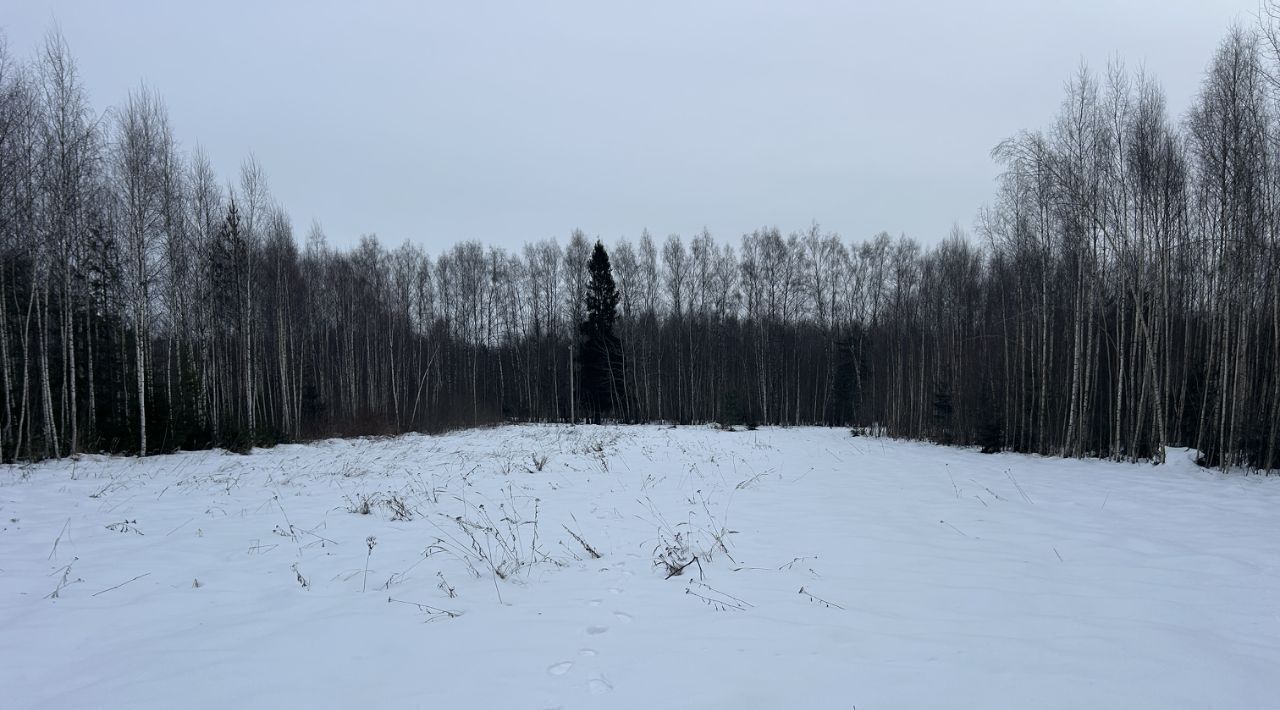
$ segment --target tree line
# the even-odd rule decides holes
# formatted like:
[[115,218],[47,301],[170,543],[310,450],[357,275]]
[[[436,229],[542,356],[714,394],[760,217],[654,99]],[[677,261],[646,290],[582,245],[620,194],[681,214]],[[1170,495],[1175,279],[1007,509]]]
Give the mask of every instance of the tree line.
[[1205,465],[1276,469],[1280,428],[1280,204],[1275,35],[1268,27],[1231,29],[1212,58],[1189,115],[1174,121],[1155,80],[1113,64],[1101,76],[1083,68],[1069,83],[1056,117],[1047,128],[1015,135],[993,150],[1004,172],[971,237],[958,228],[933,247],[883,233],[856,244],[816,225],[789,234],[770,226],[728,241],[703,232],[596,244],[581,231],[507,250],[466,240],[431,256],[413,242],[390,248],[367,235],[352,249],[334,249],[317,223],[300,240],[253,157],[225,184],[201,150],[180,148],[160,97],[143,87],[103,114],[93,111],[65,40],[53,32],[33,59],[21,61],[0,44],[0,456],[9,461],[102,451],[140,454],[217,445],[237,449],[316,437],[426,431],[499,422],[613,418],[625,422],[839,425],[996,450],[1162,461],[1166,445],[1194,447]]

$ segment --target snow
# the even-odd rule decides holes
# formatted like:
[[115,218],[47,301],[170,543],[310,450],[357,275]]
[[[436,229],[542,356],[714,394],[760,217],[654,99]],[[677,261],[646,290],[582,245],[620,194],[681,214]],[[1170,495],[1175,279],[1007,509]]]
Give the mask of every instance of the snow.
[[[243,456],[207,451],[137,459],[101,457],[0,469],[0,705],[9,708],[233,708],[330,707],[461,708],[1266,708],[1280,702],[1280,479],[1198,470],[1186,451],[1172,451],[1161,467],[977,452],[848,435],[847,430],[807,428],[728,432],[702,427],[568,427],[524,425],[447,434],[281,446]],[[677,535],[699,559],[672,578],[654,562]],[[570,530],[602,555],[593,559]]]

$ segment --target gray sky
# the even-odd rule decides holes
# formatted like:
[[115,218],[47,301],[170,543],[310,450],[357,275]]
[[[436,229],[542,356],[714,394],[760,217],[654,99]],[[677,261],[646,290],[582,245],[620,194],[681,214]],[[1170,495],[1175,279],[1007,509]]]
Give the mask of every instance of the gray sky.
[[801,230],[814,220],[854,241],[884,230],[933,243],[957,221],[966,228],[995,188],[990,148],[1019,129],[1047,126],[1061,99],[1063,85],[1082,60],[1099,71],[1116,54],[1160,79],[1177,119],[1193,97],[1214,47],[1233,21],[1252,22],[1256,0],[1089,0],[1047,3],[1007,0],[956,2],[332,2],[7,2],[0,19],[15,54],[31,54],[56,18],[71,46],[96,109],[118,104],[143,80],[163,96],[183,147],[203,146],[224,178],[233,177],[246,153],[255,152],[301,238],[313,218],[322,222],[332,244],[349,245],[362,233],[375,233],[389,246],[412,239],[434,253],[463,238],[509,247],[581,228],[594,237],[690,235],[706,225],[718,239],[732,241],[759,225]]

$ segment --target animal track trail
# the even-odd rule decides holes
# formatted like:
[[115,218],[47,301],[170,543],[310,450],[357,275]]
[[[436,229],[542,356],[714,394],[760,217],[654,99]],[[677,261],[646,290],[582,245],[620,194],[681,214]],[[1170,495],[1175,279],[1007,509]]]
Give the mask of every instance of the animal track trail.
[[613,690],[613,684],[601,675],[589,680],[587,684],[589,692],[593,695],[603,695]]
[[[603,671],[600,655],[596,648],[584,646],[579,649],[575,660],[563,660],[547,667],[546,672],[553,677],[565,677],[575,670],[578,678],[586,676],[585,689],[593,696],[601,696],[611,693],[614,689],[614,684]],[[635,574],[627,570],[618,570],[620,579],[615,580],[615,586],[607,586],[608,594],[616,599],[624,593],[623,583]],[[608,623],[598,622],[583,627],[583,633],[589,637],[602,636],[612,629]],[[629,613],[614,608],[610,613],[615,622],[623,625],[633,623],[634,617]],[[586,608],[595,609],[604,606],[606,600],[602,598],[588,598],[581,602]],[[592,616],[598,618],[598,612],[592,611]]]

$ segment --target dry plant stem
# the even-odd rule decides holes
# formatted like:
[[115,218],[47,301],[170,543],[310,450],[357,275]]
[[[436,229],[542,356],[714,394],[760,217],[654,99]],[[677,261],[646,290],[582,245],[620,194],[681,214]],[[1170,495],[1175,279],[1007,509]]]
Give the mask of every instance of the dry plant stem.
[[802,586],[797,593],[804,596],[812,602],[818,603],[828,608],[833,608],[841,610],[845,610],[844,607],[819,597],[809,592]]
[[139,579],[149,576],[152,573],[147,572],[124,582],[92,594],[91,596],[95,597],[99,595],[119,588]]
[[455,618],[461,615],[461,611],[448,610],[421,603],[396,599],[388,596],[388,603],[396,603],[414,606],[419,610],[434,616],[443,615],[449,618]]
[[60,541],[67,530],[72,518],[68,518],[54,542],[50,553],[47,559],[55,559],[58,546]]
[[602,557],[601,553],[600,553],[586,541],[583,537],[566,526],[562,526],[583,548],[593,559],[598,559]]
[[366,537],[367,552],[362,585],[362,594],[367,590],[367,580],[369,564],[373,548],[376,546],[376,537],[372,536]]

